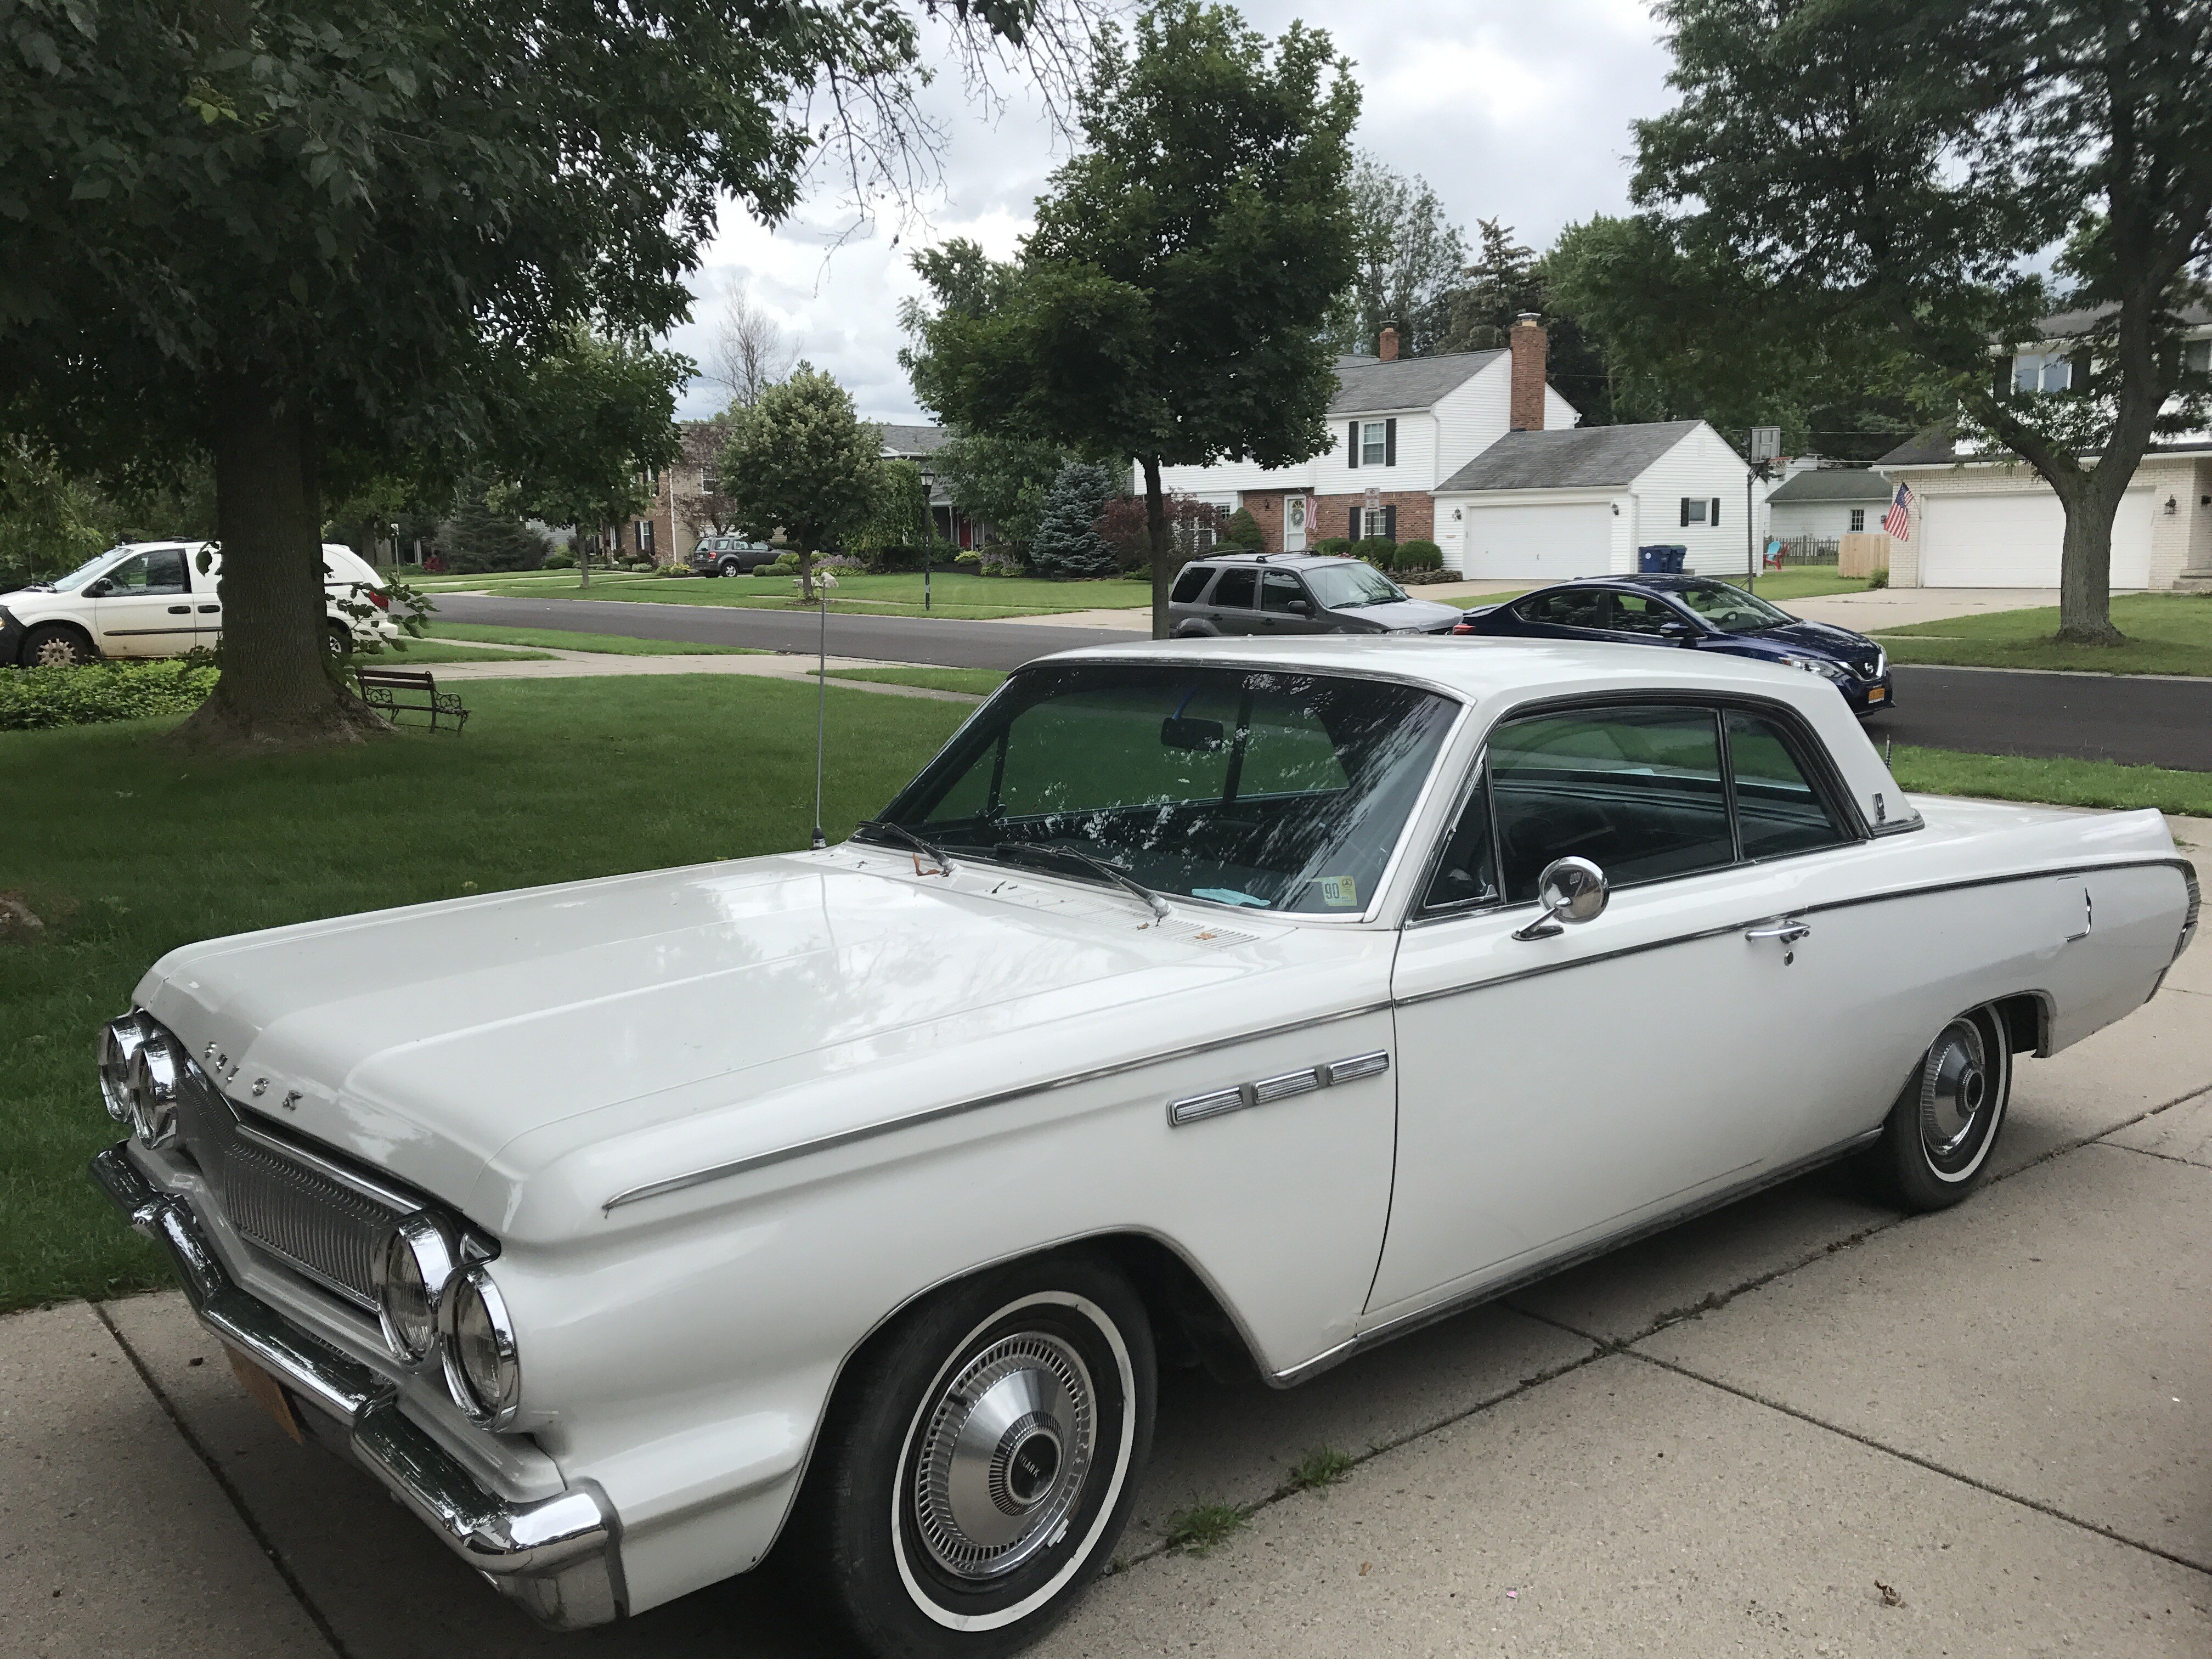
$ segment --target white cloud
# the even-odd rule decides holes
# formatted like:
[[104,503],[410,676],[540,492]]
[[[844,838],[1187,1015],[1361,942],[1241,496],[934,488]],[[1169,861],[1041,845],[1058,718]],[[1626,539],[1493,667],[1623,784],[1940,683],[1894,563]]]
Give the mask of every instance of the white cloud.
[[[1396,0],[1321,24],[1356,65],[1365,98],[1355,142],[1400,171],[1425,176],[1471,238],[1477,218],[1499,218],[1539,250],[1566,223],[1626,207],[1632,120],[1666,109],[1668,57],[1640,0]],[[848,386],[866,418],[925,421],[897,362],[899,301],[920,291],[908,260],[914,248],[966,236],[1005,258],[1028,228],[1034,199],[1065,153],[1035,95],[1016,87],[996,119],[985,118],[949,74],[921,94],[921,106],[945,133],[941,188],[921,222],[861,225],[827,177],[788,222],[772,231],[732,209],[695,280],[695,321],[671,335],[672,347],[702,358],[712,319],[732,284],[745,289],[788,330],[805,357]],[[1256,27],[1279,34],[1299,11],[1284,0],[1249,0],[1243,10]],[[686,417],[710,414],[720,400],[710,385],[696,380],[679,407]]]

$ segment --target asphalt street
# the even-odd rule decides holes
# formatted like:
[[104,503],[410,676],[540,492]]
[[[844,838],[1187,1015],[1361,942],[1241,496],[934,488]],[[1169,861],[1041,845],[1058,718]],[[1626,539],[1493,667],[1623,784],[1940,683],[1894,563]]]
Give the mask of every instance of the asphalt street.
[[[1875,740],[1984,753],[2109,760],[2192,770],[2212,770],[2212,682],[1922,667],[1895,668],[1898,708],[1869,723]],[[439,613],[452,621],[490,625],[582,629],[633,637],[721,643],[792,653],[811,653],[817,645],[817,620],[793,611],[617,601],[544,600],[452,596],[440,599]],[[844,613],[830,617],[827,644],[831,655],[1006,671],[1041,655],[1086,645],[1127,641],[1134,636],[1126,630]]]

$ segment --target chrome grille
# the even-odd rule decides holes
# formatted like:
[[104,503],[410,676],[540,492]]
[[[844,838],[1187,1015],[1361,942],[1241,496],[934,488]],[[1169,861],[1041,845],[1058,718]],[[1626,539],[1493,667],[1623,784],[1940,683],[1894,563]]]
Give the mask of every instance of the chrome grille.
[[295,1150],[240,1120],[230,1105],[194,1067],[179,1097],[179,1139],[213,1188],[232,1226],[248,1243],[367,1311],[377,1307],[372,1276],[373,1254],[390,1227],[416,1207],[337,1176],[311,1153]]

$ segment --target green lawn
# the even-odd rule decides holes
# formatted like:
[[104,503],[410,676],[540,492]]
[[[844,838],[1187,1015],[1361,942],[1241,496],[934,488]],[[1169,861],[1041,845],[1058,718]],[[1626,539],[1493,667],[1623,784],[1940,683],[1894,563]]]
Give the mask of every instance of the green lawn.
[[830,672],[831,683],[842,680],[892,684],[921,688],[987,696],[1005,682],[1007,675],[994,671],[951,668],[896,667],[876,669],[843,669]]
[[[753,648],[710,643],[636,638],[546,628],[514,628],[434,622],[428,625],[433,641],[477,641],[604,653],[647,655],[678,654],[773,654]],[[476,660],[490,653],[478,653]]]
[[2110,604],[2113,622],[2130,639],[2119,647],[2062,645],[2052,640],[2060,614],[2055,607],[1981,613],[1882,630],[1879,635],[1893,662],[2133,674],[2212,675],[2212,598],[2170,594],[2117,595]]
[[1890,768],[1900,786],[1909,791],[2108,808],[2153,807],[2180,815],[2212,816],[2212,774],[2096,761],[2014,757],[1912,747],[1899,747],[1891,758]]
[[[1867,579],[1841,577],[1835,565],[1803,565],[1787,567],[1776,573],[1761,574],[1753,585],[1759,596],[1779,605],[1794,599],[1865,591],[1869,585]],[[1742,576],[1720,578],[1737,586],[1747,586]]]
[[[789,577],[685,578],[594,574],[588,590],[581,588],[573,571],[556,574],[483,577],[455,585],[503,597],[587,599],[783,609],[799,607],[795,582]],[[1146,584],[1115,579],[1071,581],[938,572],[931,577],[931,615],[958,619],[1008,617],[1097,608],[1131,609],[1150,605],[1150,589]],[[923,578],[915,574],[839,576],[831,606],[841,611],[903,615],[922,615]]]
[[358,659],[376,666],[404,668],[429,664],[465,662],[477,663],[495,660],[550,660],[547,653],[541,651],[490,651],[442,641],[434,636],[388,642],[381,652],[361,653]]
[[[72,1296],[99,1296],[169,1282],[157,1253],[127,1231],[84,1178],[84,1160],[116,1134],[100,1107],[90,1066],[99,1023],[127,1007],[135,981],[167,949],[208,936],[457,895],[803,847],[811,824],[815,688],[775,680],[706,675],[472,684],[465,735],[416,732],[346,752],[216,763],[181,758],[152,741],[167,720],[0,734],[0,887],[20,895],[46,925],[27,943],[0,933],[0,996],[9,1077],[0,1102],[0,1311]],[[830,758],[824,826],[836,837],[881,806],[970,711],[964,705],[851,691],[829,698]]]

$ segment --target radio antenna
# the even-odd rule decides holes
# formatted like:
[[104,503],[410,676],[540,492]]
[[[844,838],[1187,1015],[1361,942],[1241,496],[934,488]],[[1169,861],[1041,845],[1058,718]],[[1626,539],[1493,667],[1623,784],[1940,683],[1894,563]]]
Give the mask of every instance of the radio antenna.
[[825,848],[828,842],[823,827],[823,807],[826,711],[826,628],[830,587],[835,580],[827,572],[814,573],[819,614],[817,672],[817,735],[813,827],[811,845],[815,851]]
[[1890,763],[1892,750],[1893,744],[1893,738],[1890,736],[1886,736],[1883,756],[1886,769]]

